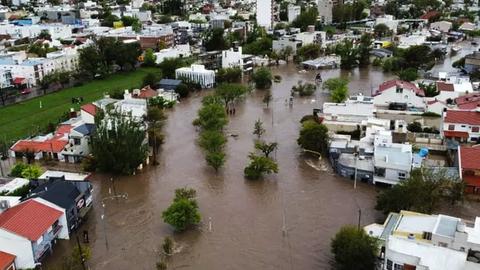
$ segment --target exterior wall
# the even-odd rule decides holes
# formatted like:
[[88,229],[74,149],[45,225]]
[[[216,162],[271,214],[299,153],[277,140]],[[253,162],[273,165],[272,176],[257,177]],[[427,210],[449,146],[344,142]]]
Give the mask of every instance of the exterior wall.
[[440,102],[437,102],[429,105],[427,104],[426,112],[432,112],[437,114],[441,116],[445,108],[449,108],[446,105]]
[[[443,130],[446,131],[456,131],[465,132],[469,133],[469,136],[468,141],[474,141],[476,142],[480,137],[480,131],[479,132],[472,132],[472,128],[474,127],[478,127],[479,129],[480,130],[480,126],[473,126],[466,124],[448,123],[444,122],[443,125]],[[452,130],[449,129],[450,124],[454,126],[454,129]]]
[[[335,171],[339,176],[346,177],[353,179],[355,174],[355,168],[346,166],[337,161],[336,160]],[[357,180],[369,179],[369,181],[373,181],[373,172],[361,170],[357,169]]]
[[289,6],[288,9],[288,22],[290,23],[294,21],[301,13],[301,9],[300,6]]
[[329,0],[318,0],[317,4],[319,16],[321,21],[324,23],[328,24],[332,22],[332,10],[334,5],[333,1]]
[[426,106],[423,98],[416,96],[415,92],[405,89],[401,93],[397,93],[396,87],[393,87],[384,91],[383,91],[378,95],[374,97],[374,102],[375,106],[384,107],[388,107],[389,104],[394,102],[399,103],[406,103],[408,107],[413,107],[421,109],[425,109]]
[[35,200],[50,207],[55,208],[55,209],[63,212],[63,215],[58,219],[59,223],[58,224],[62,227],[58,236],[59,239],[69,239],[68,226],[67,220],[66,217],[65,209],[58,206],[57,205],[43,199],[39,198],[35,198],[34,200]]
[[80,115],[81,118],[83,122],[87,123],[88,124],[94,124],[95,122],[95,117],[89,113],[88,113],[83,110],[81,110]]
[[236,52],[232,47],[231,49],[222,51],[222,68],[236,67],[240,67],[243,66],[242,52],[242,48],[240,47]]
[[258,25],[265,28],[270,29],[272,26],[272,8],[273,10],[272,4],[273,0],[257,0],[256,3],[256,20]]
[[12,254],[16,256],[15,263],[18,268],[34,268],[35,264],[31,241],[27,239],[11,233],[0,228],[0,249],[5,252]]
[[292,55],[296,55],[297,49],[302,45],[301,42],[292,37],[288,38],[287,37],[277,40],[273,40],[272,45],[272,50],[278,52],[285,48],[289,46],[290,47],[292,48]]

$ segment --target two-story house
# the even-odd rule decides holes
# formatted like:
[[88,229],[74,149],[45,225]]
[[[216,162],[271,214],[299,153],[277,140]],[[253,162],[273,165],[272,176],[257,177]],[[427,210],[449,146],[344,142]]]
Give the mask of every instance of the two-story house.
[[429,215],[406,211],[402,211],[398,213],[390,213],[384,224],[372,224],[364,227],[365,232],[373,237],[377,238],[383,263],[380,269],[387,270],[467,270],[480,269],[480,264],[476,257],[480,249],[480,217],[476,218],[473,226],[467,226],[466,222],[460,218],[444,215]]
[[478,146],[471,147],[465,146],[459,146],[458,151],[458,159],[460,174],[462,179],[465,183],[466,187],[465,188],[465,193],[473,193],[480,194],[480,147]]
[[477,142],[480,137],[480,111],[474,110],[475,111],[465,110],[448,110],[443,113],[443,120],[442,129],[444,138],[452,139],[456,140],[460,142]]
[[419,88],[414,84],[409,82],[398,80],[391,80],[383,83],[379,86],[379,88],[374,97],[374,104],[377,109],[388,110],[395,110],[406,111],[421,112],[425,111],[426,104],[424,100],[425,94],[423,90]]
[[42,260],[45,256],[51,252],[54,242],[58,239],[69,239],[65,210],[45,200],[38,198],[30,199],[8,209],[0,214],[0,250],[11,255],[15,256],[15,266],[21,269],[28,268],[35,268]]
[[92,184],[88,181],[77,181],[65,180],[65,177],[60,177],[58,178],[52,177],[45,181],[40,180],[35,181],[34,185],[38,185],[30,194],[31,197],[38,197],[50,202],[66,210],[65,211],[68,227],[68,231],[71,232],[79,226],[90,209],[92,205]]

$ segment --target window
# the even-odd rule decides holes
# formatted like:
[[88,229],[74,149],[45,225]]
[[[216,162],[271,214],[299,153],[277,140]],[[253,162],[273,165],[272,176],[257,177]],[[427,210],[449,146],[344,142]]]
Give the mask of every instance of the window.
[[399,87],[396,88],[396,93],[403,93],[403,89]]
[[432,236],[432,233],[430,232],[423,232],[423,239],[430,240],[431,240]]
[[448,128],[448,130],[455,130],[455,125],[449,125]]
[[440,247],[444,247],[447,248],[448,246],[448,244],[443,242],[439,242],[438,244]]
[[462,128],[465,128],[467,126],[465,125],[461,125]]
[[404,180],[406,177],[406,173],[402,172],[399,172],[398,174],[398,178],[402,180]]
[[403,270],[404,269],[403,265],[397,264],[394,265],[394,270]]
[[74,144],[76,145],[80,145],[81,144],[81,140],[77,138],[74,138]]
[[472,127],[471,131],[474,132],[478,133],[480,131],[480,127],[476,126],[477,127]]
[[393,262],[391,260],[387,260],[386,269],[389,270],[393,270]]

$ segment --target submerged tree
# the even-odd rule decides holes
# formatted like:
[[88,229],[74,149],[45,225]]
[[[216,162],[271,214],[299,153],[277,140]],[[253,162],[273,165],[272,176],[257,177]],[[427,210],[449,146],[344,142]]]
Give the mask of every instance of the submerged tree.
[[249,156],[250,162],[246,168],[245,166],[244,173],[244,174],[247,179],[256,180],[262,178],[265,174],[278,173],[278,164],[273,160],[267,157],[262,156],[258,156],[252,153]]
[[165,222],[173,226],[177,231],[182,231],[193,225],[200,223],[201,218],[200,214],[198,210],[198,204],[194,197],[196,192],[192,189],[176,189],[175,192],[175,197],[172,203],[162,214],[162,216]]
[[317,152],[321,154],[326,154],[328,147],[328,128],[324,125],[319,123],[312,120],[308,120],[302,123],[302,127],[300,131],[300,135],[297,141],[298,144],[304,149]]
[[370,270],[375,268],[378,247],[376,238],[370,237],[363,229],[350,226],[343,226],[331,241],[331,249],[335,259],[335,268],[342,270]]
[[259,150],[260,151],[268,158],[271,153],[275,151],[278,147],[278,143],[277,142],[273,142],[269,143],[261,141],[257,141],[255,144],[255,149]]
[[331,78],[326,81],[325,80],[324,86],[330,91],[330,95],[333,102],[338,103],[340,103],[346,100],[348,96],[348,81],[347,79],[337,78]]
[[115,111],[109,113],[105,118],[97,117],[96,122],[96,131],[91,140],[92,153],[96,160],[98,169],[102,171],[118,174],[132,174],[140,164],[144,162],[147,156],[148,148],[145,142],[145,128],[142,122],[139,121],[129,114],[123,114]]
[[459,179],[448,174],[446,170],[434,171],[430,169],[422,169],[412,170],[409,178],[401,182],[389,189],[384,190],[378,195],[377,200],[376,209],[382,211],[386,214],[393,212],[398,212],[402,210],[408,210],[426,213],[430,213],[435,210],[441,200],[444,199],[453,204],[463,200],[464,183]]
[[263,127],[263,122],[259,119],[255,121],[254,127],[253,134],[257,136],[258,139],[262,138],[261,137],[266,131]]
[[272,83],[272,74],[270,70],[265,67],[261,67],[256,70],[252,76],[252,79],[258,89],[267,89],[271,87]]
[[265,103],[267,108],[269,107],[269,105],[273,98],[271,92],[272,91],[267,91],[264,96],[262,100],[263,103]]

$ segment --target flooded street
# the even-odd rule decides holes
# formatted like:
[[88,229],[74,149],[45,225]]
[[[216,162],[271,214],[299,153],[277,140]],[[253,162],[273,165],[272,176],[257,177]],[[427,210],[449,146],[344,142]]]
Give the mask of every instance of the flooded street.
[[[360,183],[355,191],[352,181],[333,175],[328,164],[315,158],[303,156],[296,142],[298,135],[301,117],[312,112],[313,107],[319,107],[328,97],[327,92],[319,89],[314,97],[305,98],[295,97],[293,109],[285,105],[285,99],[289,97],[291,88],[299,80],[314,82],[315,71],[299,74],[294,65],[273,68],[273,74],[280,74],[283,79],[281,83],[275,83],[272,88],[273,101],[268,110],[262,102],[264,91],[255,91],[237,106],[236,115],[231,116],[226,133],[239,134],[237,138],[229,137],[226,149],[227,161],[224,168],[217,174],[205,163],[203,153],[196,143],[197,133],[192,123],[201,104],[202,93],[182,101],[168,115],[168,122],[164,129],[166,139],[162,149],[159,167],[150,167],[135,176],[115,178],[113,184],[108,175],[95,174],[91,179],[94,186],[94,207],[82,229],[89,232],[92,257],[88,263],[92,269],[154,269],[159,258],[158,251],[165,236],[172,236],[181,249],[168,262],[170,269],[328,269],[331,258],[329,241],[341,226],[347,224],[357,224],[359,208],[361,211],[361,225],[373,223],[379,217],[374,208],[376,192],[373,186]],[[278,141],[279,148],[275,155],[279,165],[279,173],[258,181],[244,180],[243,170],[247,163],[247,155],[253,148],[253,126],[256,119],[261,119],[267,131],[263,138],[269,141]],[[161,212],[171,204],[175,188],[188,187],[196,189],[203,222],[198,229],[175,234],[171,227],[163,222]],[[360,92],[367,94],[380,83],[393,77],[376,69],[356,70],[349,72],[337,70],[321,71],[324,80],[330,77],[345,76],[350,79],[351,95]],[[52,255],[45,262],[44,269],[53,269],[76,242],[59,241]],[[115,194],[128,193],[128,199],[105,199],[105,218],[102,223],[102,199]]]

